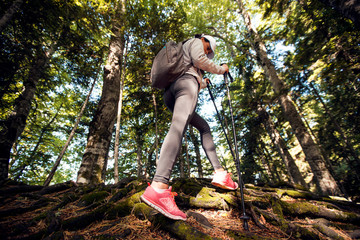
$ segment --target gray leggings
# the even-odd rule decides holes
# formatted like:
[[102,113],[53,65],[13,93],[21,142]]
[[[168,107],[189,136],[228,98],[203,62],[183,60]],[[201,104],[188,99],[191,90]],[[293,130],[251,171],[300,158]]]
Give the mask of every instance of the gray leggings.
[[184,75],[171,85],[170,88],[165,91],[164,96],[164,100],[166,105],[173,113],[171,125],[162,145],[160,153],[160,158],[158,162],[156,172],[153,181],[160,182],[168,184],[170,177],[170,175],[174,165],[181,146],[184,133],[189,123],[193,126],[198,129],[200,133],[202,146],[214,169],[222,168],[217,156],[215,147],[209,126],[207,122],[195,112],[198,96],[198,91],[199,85],[195,77],[188,75]]

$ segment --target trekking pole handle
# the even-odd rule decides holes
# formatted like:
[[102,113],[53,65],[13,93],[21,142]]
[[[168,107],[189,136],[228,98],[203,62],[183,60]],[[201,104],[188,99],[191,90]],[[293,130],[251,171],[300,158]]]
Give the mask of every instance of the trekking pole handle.
[[229,71],[228,73],[227,73],[230,79],[231,84],[234,80]]
[[234,80],[230,73],[231,72],[226,72],[225,74],[224,72],[224,77],[225,83],[226,83],[230,82],[228,80],[228,76],[230,79],[231,84]]
[[229,83],[228,78],[228,74],[226,71],[224,74],[224,81],[226,85]]

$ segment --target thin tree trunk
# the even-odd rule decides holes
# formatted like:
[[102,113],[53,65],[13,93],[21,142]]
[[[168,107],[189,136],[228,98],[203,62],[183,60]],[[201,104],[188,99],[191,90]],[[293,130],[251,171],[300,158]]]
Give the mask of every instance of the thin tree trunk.
[[5,28],[7,24],[12,18],[15,13],[19,10],[21,5],[22,5],[23,1],[24,0],[15,0],[10,7],[1,18],[0,21],[0,32],[2,32],[4,28]]
[[286,93],[285,83],[280,79],[273,64],[267,55],[267,51],[265,45],[251,22],[250,16],[245,9],[241,0],[237,0],[241,12],[252,39],[251,43],[256,53],[259,64],[263,67],[265,75],[267,76],[271,83],[275,93],[279,94],[279,100],[283,110],[284,115],[289,122],[302,148],[313,173],[313,180],[316,186],[318,193],[325,195],[340,195],[342,194],[337,183],[327,168],[318,147],[314,142],[305,125],[302,120],[289,96]]
[[277,181],[280,182],[282,180],[275,166],[275,162],[272,157],[270,153],[266,147],[263,141],[259,142],[261,143],[262,148],[264,151],[266,156],[265,159],[266,164],[270,167],[271,175],[273,179],[273,181]]
[[78,172],[77,183],[80,184],[98,184],[103,182],[103,172],[105,171],[112,134],[117,112],[118,106],[120,84],[122,72],[122,67],[123,52],[125,43],[124,32],[124,9],[125,7],[123,1],[119,1],[118,4],[116,13],[116,19],[113,15],[112,26],[112,35],[110,40],[109,53],[106,66],[105,65],[104,71],[102,95],[95,114],[93,120],[90,125],[87,144],[80,168]]
[[146,167],[145,177],[148,178],[150,177],[151,162],[153,153],[154,153],[155,150],[156,152],[156,143],[153,143],[151,146],[150,150],[148,152]]
[[43,138],[45,134],[56,119],[61,109],[62,105],[63,104],[61,104],[56,113],[52,118],[42,129],[40,133],[39,139],[38,139],[37,143],[31,152],[30,156],[28,158],[23,164],[20,168],[21,168],[17,174],[13,179],[18,181],[21,176],[26,167],[30,165],[33,165],[34,158],[38,148],[43,141]]
[[96,76],[94,79],[89,92],[85,100],[77,117],[76,121],[68,138],[60,153],[55,162],[47,178],[44,183],[44,186],[48,186],[50,183],[67,149],[70,144],[71,141],[75,134],[75,133],[84,111],[85,111],[87,104],[91,95],[97,79],[98,78],[98,74],[96,74]]
[[196,157],[196,161],[198,172],[198,176],[199,178],[203,178],[203,170],[201,162],[201,158],[200,151],[199,142],[193,130],[193,128],[191,125],[189,128],[190,137],[192,142],[194,146]]
[[142,145],[143,147],[142,140],[142,136],[139,134],[137,134],[136,139],[136,145],[137,147],[136,151],[137,155],[137,177],[139,178],[143,176],[143,170],[142,153]]
[[7,119],[4,123],[0,132],[0,182],[8,178],[8,173],[9,163],[11,148],[18,138],[22,133],[25,127],[28,116],[30,112],[32,100],[33,100],[38,83],[41,76],[45,70],[54,51],[55,48],[53,44],[49,49],[45,52],[39,47],[31,68],[29,72],[28,78],[24,82],[24,90],[21,95],[17,99],[15,105],[14,110]]
[[257,110],[258,115],[263,119],[263,123],[268,134],[277,148],[278,152],[282,159],[286,167],[290,180],[291,184],[298,184],[302,186],[307,187],[307,185],[298,168],[295,162],[295,161],[288,150],[285,142],[276,129],[269,115],[263,107],[259,107]]
[[[259,151],[260,158],[266,173],[267,173],[268,177],[270,183],[274,183],[276,180],[274,173],[272,170],[271,166],[267,158],[267,156],[266,152],[260,153]],[[266,147],[263,141],[261,140],[260,139],[261,149],[265,151],[266,149]]]
[[190,162],[189,155],[188,142],[187,138],[188,138],[186,134],[184,136],[185,143],[185,147],[186,159],[187,171],[186,173],[187,177],[190,177]]
[[152,96],[154,108],[155,128],[155,157],[156,165],[158,164],[159,156],[159,142],[158,135],[159,137],[158,131],[158,127],[157,123],[158,119],[157,112],[157,105],[155,93],[153,91]]
[[120,130],[121,115],[122,109],[122,105],[123,95],[124,85],[126,74],[125,65],[126,67],[127,57],[127,48],[126,46],[124,57],[125,55],[124,63],[122,67],[123,69],[122,79],[120,85],[120,92],[118,104],[117,118],[116,125],[115,143],[114,150],[114,180],[115,184],[118,183],[119,179],[118,162],[119,150]]
[[185,163],[184,165],[185,160],[183,152],[184,152],[185,148],[183,145],[180,151],[179,158],[179,164],[180,174],[180,178],[185,178],[185,173],[184,169]]

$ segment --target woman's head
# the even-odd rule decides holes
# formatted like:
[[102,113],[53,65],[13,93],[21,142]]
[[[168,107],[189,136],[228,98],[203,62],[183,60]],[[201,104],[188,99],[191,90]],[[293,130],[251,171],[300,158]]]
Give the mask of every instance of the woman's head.
[[216,46],[216,42],[214,38],[208,35],[207,35],[201,34],[203,35],[195,35],[195,37],[200,38],[202,42],[204,47],[204,51],[208,58],[212,59],[214,56],[214,54]]

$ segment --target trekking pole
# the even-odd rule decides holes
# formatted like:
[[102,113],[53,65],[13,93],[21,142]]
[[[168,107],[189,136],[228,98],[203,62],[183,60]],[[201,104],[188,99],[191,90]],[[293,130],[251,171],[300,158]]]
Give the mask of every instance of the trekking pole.
[[242,174],[241,176],[240,165],[239,154],[237,146],[237,142],[236,135],[235,126],[233,114],[233,109],[232,109],[230,93],[228,80],[228,76],[230,77],[231,81],[232,82],[233,82],[233,78],[231,77],[230,73],[225,73],[224,76],[224,80],[226,87],[227,91],[229,108],[231,117],[233,134],[235,151],[236,154],[235,163],[238,175],[238,180],[240,188],[241,200],[243,215],[239,218],[243,220],[243,226],[245,230],[248,230],[248,221],[250,217],[246,215],[245,208],[244,198],[243,187]]
[[233,149],[225,129],[223,122],[221,118],[221,116],[217,108],[215,101],[215,99],[210,88],[210,85],[212,85],[211,81],[209,79],[209,83],[211,83],[207,85],[208,90],[211,98],[213,102],[217,115],[218,118],[221,124],[222,129],[224,133],[226,139],[230,149],[230,151],[232,155],[233,159],[235,159],[235,155]]

